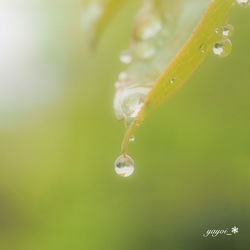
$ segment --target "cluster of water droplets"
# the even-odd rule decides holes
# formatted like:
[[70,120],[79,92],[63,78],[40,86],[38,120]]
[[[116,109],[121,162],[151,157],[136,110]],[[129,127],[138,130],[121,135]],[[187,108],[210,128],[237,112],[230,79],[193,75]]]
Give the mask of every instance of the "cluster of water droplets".
[[[156,81],[186,41],[207,7],[210,1],[197,1],[199,0],[182,1],[181,8],[177,11],[173,9],[177,16],[173,19],[171,15],[171,7],[179,6],[174,3],[168,5],[165,0],[160,0],[164,8],[156,8],[153,0],[144,0],[143,6],[140,10],[136,18],[132,33],[132,37],[129,48],[121,52],[120,57],[120,61],[126,66],[126,70],[120,73],[115,84],[116,91],[113,104],[114,112],[118,120],[125,120],[126,127],[130,125],[136,118],[143,106],[147,95]],[[215,28],[215,32],[217,35],[218,39],[213,48],[213,53],[219,57],[225,57],[231,53],[232,45],[230,38],[233,32],[233,26],[229,24]],[[124,152],[115,160],[115,172],[122,177],[129,177],[134,171],[134,160]],[[249,1],[247,0],[235,0],[240,6],[249,7]],[[205,43],[200,46],[200,51],[204,53],[208,52],[210,45]],[[170,81],[170,86],[178,82],[178,76],[173,75]],[[199,5],[200,15],[193,15],[191,11]],[[132,142],[136,139],[132,135],[128,141]],[[191,10],[187,16],[186,10],[189,8]],[[163,11],[166,7],[167,13]],[[182,0],[175,0],[180,2]]]
[[[217,27],[215,31],[218,36],[219,39],[215,44],[213,48],[213,53],[217,56],[222,58],[227,56],[231,53],[232,49],[232,43],[230,39],[231,35],[232,36],[234,29],[232,25],[230,24],[228,24],[224,26]],[[250,1],[248,0],[236,0],[236,2],[239,6],[244,7],[250,7]]]
[[215,31],[218,36],[218,40],[215,44],[213,48],[213,52],[216,56],[220,57],[224,57],[228,56],[231,52],[232,48],[232,44],[230,39],[228,39],[232,36],[233,32],[234,29],[232,25],[228,24],[224,26],[217,27]]
[[[186,8],[192,8],[197,7],[198,0],[193,0],[188,2],[177,0],[183,4],[172,3],[167,5],[165,0],[157,1],[161,5],[156,6],[156,1],[152,0],[144,0],[142,7],[136,16],[132,32],[132,36],[129,48],[121,52],[120,57],[120,61],[126,66],[125,70],[118,74],[118,78],[115,84],[116,91],[113,103],[114,112],[118,120],[124,120],[127,127],[136,119],[144,104],[147,95],[156,81],[179,50],[182,47],[200,18],[199,16],[193,17],[191,10],[189,16],[184,15],[186,12]],[[118,157],[115,163],[115,169],[116,173],[126,178],[134,172],[134,161],[126,154],[124,153]],[[177,77],[173,75],[169,83],[172,85],[176,82]],[[208,2],[200,4],[200,8],[205,10]],[[128,141],[132,142],[136,139],[132,135]],[[178,14],[174,17],[171,15],[172,11]],[[180,28],[185,26],[185,32]],[[168,12],[164,11],[165,8]],[[178,7],[178,11],[175,9]]]

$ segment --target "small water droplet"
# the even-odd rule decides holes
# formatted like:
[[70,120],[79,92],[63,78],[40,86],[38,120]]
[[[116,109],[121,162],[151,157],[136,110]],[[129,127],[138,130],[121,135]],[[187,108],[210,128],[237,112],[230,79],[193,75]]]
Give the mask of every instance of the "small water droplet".
[[129,142],[134,142],[135,140],[135,136],[133,135],[129,138]]
[[171,84],[173,84],[176,79],[174,76],[170,81]]
[[118,80],[119,81],[115,82],[115,86],[116,88],[121,90],[127,87],[129,83],[129,76],[127,72],[120,72],[118,76]]
[[121,155],[116,159],[115,164],[115,172],[119,175],[123,177],[127,177],[133,174],[134,170],[134,162],[132,158],[128,155]]
[[122,110],[124,113],[126,117],[135,118],[138,114],[142,107],[147,94],[150,90],[150,88],[147,88],[139,87],[137,88],[130,88],[126,90],[126,94],[125,92],[124,95],[121,106]]
[[133,59],[131,54],[127,51],[123,51],[122,53],[121,51],[120,57],[120,61],[125,64],[130,64],[132,62],[132,58]]
[[219,41],[214,45],[213,52],[214,54],[220,57],[224,57],[228,56],[231,52],[232,48],[232,44],[230,40],[228,39],[224,39]]
[[228,24],[224,26],[217,27],[215,31],[217,31],[215,32],[225,38],[228,38],[232,36],[233,32],[234,29],[232,25]]
[[245,7],[249,7],[250,5],[250,4],[249,0],[236,0],[236,1],[240,6]]
[[200,45],[200,50],[202,53],[206,53],[208,50],[208,44],[204,43]]
[[152,42],[144,41],[145,42],[141,42],[137,44],[135,49],[136,55],[139,57],[137,58],[143,59],[145,60],[150,59],[155,55],[156,51],[157,51],[155,46]]
[[234,28],[233,27],[232,25],[228,24],[223,27],[222,35],[225,37],[231,37],[233,33]]

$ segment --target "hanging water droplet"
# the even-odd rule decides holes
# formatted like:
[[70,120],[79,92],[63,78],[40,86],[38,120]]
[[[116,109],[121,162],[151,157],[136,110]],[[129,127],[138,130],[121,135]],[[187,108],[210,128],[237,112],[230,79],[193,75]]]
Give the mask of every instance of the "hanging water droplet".
[[116,159],[115,164],[115,172],[119,175],[123,177],[127,177],[133,174],[134,170],[134,163],[133,159],[130,156],[126,155],[121,155]]
[[135,49],[136,55],[139,57],[137,58],[143,59],[145,60],[150,59],[154,56],[156,52],[156,48],[154,44],[151,42],[150,42],[144,41],[146,42],[142,42],[138,43]]
[[147,88],[139,87],[137,88],[130,88],[125,91],[121,106],[121,108],[124,113],[126,117],[135,118],[141,109],[144,103],[144,101],[148,92],[150,91],[150,88]]
[[228,24],[224,26],[217,27],[215,31],[217,31],[215,32],[225,38],[228,38],[232,36],[233,32],[234,29],[232,25]]
[[219,41],[214,45],[213,52],[214,54],[220,57],[224,57],[228,56],[231,52],[232,48],[232,44],[230,40],[228,39],[224,39]]
[[134,142],[135,140],[135,136],[133,135],[129,138],[129,142]]
[[249,7],[250,5],[250,1],[248,0],[236,0],[236,1],[240,6],[245,7]]
[[127,51],[123,51],[122,53],[121,51],[120,57],[120,61],[125,64],[130,64],[132,62],[132,58],[133,59],[131,54]]

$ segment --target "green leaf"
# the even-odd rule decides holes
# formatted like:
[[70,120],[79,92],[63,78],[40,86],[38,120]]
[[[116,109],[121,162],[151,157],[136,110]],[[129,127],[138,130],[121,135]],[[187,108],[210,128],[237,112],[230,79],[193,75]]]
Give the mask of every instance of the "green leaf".
[[[213,0],[209,1],[207,8],[200,21],[196,23],[196,27],[192,33],[192,27],[188,25],[190,19],[194,22],[196,17],[201,15],[203,10],[202,8],[207,1],[202,0],[178,1],[164,1],[158,0],[157,3],[166,10],[169,6],[172,15],[175,15],[176,22],[184,24],[183,33],[185,33],[181,35],[173,31],[173,38],[168,45],[169,56],[166,58],[171,61],[164,71],[156,81],[148,94],[142,107],[136,118],[131,122],[125,134],[122,145],[122,152],[125,153],[128,142],[137,125],[141,123],[149,112],[163,103],[179,89],[190,77],[210,52],[219,38],[219,35],[215,32],[216,28],[224,25],[227,21],[228,16],[234,0]],[[176,51],[181,42],[185,39],[184,44]],[[183,18],[182,22],[177,21],[178,18]],[[187,29],[190,32],[187,38],[186,33]],[[181,9],[177,4],[184,4]],[[174,53],[176,54],[173,59],[171,57]],[[193,6],[199,6],[196,8]],[[131,67],[135,67],[132,64]]]

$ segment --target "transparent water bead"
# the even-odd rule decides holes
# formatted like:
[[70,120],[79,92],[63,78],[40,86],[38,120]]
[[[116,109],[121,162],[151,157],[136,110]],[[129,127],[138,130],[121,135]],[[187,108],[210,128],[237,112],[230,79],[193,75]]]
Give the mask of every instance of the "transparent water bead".
[[224,57],[228,56],[231,52],[232,48],[232,44],[230,40],[228,39],[224,39],[219,41],[214,45],[213,52],[214,54],[220,57]]
[[148,17],[141,20],[139,24],[138,23],[136,31],[136,36],[138,39],[145,40],[149,39],[157,35],[162,28],[162,22],[159,16],[160,15],[152,15]]
[[220,35],[225,38],[228,38],[232,36],[234,29],[232,25],[228,24],[227,25],[218,27],[217,29],[216,27],[216,33]]
[[123,177],[127,177],[133,174],[134,170],[134,162],[132,158],[128,155],[127,154],[125,155],[121,155],[116,159],[115,164],[115,172],[119,175]]
[[203,53],[207,53],[209,48],[207,43],[204,43],[200,45],[200,51]]
[[138,87],[136,88],[130,88],[126,89],[126,93],[124,93],[124,96],[123,96],[121,108],[123,112],[126,117],[135,118],[138,114],[142,107],[144,103],[146,96],[150,90],[150,88]]
[[133,135],[129,138],[129,142],[134,142],[135,140],[135,136]]
[[136,56],[140,59],[146,60],[149,59],[153,58],[156,53],[157,50],[153,42],[151,41],[145,41],[137,44],[135,50]]
[[174,76],[170,81],[171,84],[173,84],[176,79]]
[[249,7],[250,5],[250,1],[248,0],[236,0],[236,1],[240,6],[245,7]]
[[131,54],[129,53],[131,52],[126,51],[122,51],[120,55],[120,61],[125,64],[129,64],[131,63],[133,59]]

